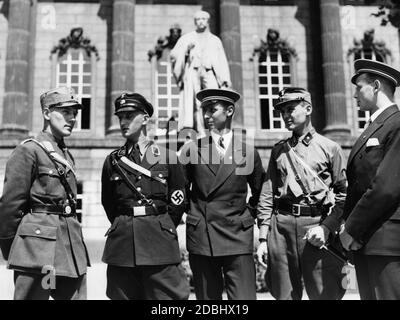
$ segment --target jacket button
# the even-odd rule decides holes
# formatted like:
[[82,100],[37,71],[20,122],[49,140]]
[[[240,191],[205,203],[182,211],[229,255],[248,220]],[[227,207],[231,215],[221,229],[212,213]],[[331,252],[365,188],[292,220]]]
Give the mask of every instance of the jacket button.
[[160,173],[158,176],[161,178],[164,176]]
[[51,170],[50,169],[49,174],[53,174],[53,170]]
[[142,178],[143,177],[139,176],[138,175],[137,180],[141,180]]
[[140,200],[138,200],[138,204],[141,205],[142,203],[142,201]]
[[140,193],[141,189],[142,191],[141,187],[137,187],[137,189]]
[[36,229],[35,232],[35,234],[40,235],[41,234],[41,230],[40,229]]

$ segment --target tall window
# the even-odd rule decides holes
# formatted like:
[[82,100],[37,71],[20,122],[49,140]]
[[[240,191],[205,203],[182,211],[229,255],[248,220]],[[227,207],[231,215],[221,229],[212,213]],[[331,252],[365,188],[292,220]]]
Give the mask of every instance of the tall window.
[[152,66],[152,72],[153,80],[152,87],[155,104],[154,120],[155,124],[155,135],[165,135],[171,128],[168,127],[168,121],[178,121],[178,116],[180,100],[180,92],[173,74],[170,59],[170,52],[177,42],[182,33],[181,27],[175,23],[169,28],[169,35],[159,37],[154,48],[148,51],[148,56]]
[[51,51],[53,62],[53,68],[52,85],[72,87],[77,95],[84,108],[78,114],[76,129],[83,131],[91,129],[91,123],[95,119],[91,119],[91,106],[93,103],[95,92],[92,87],[93,78],[96,61],[100,59],[97,48],[91,44],[91,40],[83,35],[83,29],[79,27],[71,29],[68,36],[59,40],[58,45],[54,46]]
[[174,119],[176,122],[178,119],[178,115],[180,95],[180,91],[175,81],[172,71],[171,63],[169,61],[169,55],[166,51],[161,59],[156,62],[157,66],[155,72],[155,116],[157,128],[156,132],[158,135],[165,134],[167,130],[168,121]]
[[[359,40],[354,40],[354,47],[349,50],[348,55],[351,65],[351,69],[352,71],[353,62],[358,59],[368,59],[386,63],[390,63],[391,51],[387,49],[385,43],[381,42],[375,41],[374,36],[374,28],[369,30],[365,31],[363,39]],[[358,107],[355,115],[356,129],[359,132],[364,130],[366,124],[370,118],[370,112],[366,111],[361,111]]]
[[70,49],[58,63],[56,72],[57,86],[67,86],[73,88],[84,108],[78,114],[76,129],[79,130],[86,130],[90,129],[90,123],[91,93],[91,71],[92,73],[91,59],[87,55],[85,51],[81,50]]
[[278,51],[268,51],[264,61],[259,61],[259,95],[261,111],[261,125],[262,129],[274,130],[281,131],[285,129],[285,126],[279,111],[274,110],[274,106],[277,102],[278,94],[283,88],[292,86],[291,72],[290,67],[290,56],[287,54],[283,54]]
[[261,40],[260,46],[255,48],[253,54],[258,59],[254,59],[255,65],[257,94],[259,99],[260,115],[259,127],[272,131],[286,131],[284,123],[279,111],[274,110],[274,106],[277,102],[279,92],[284,88],[296,85],[295,72],[295,63],[297,55],[295,50],[284,40],[280,39],[279,31],[269,28],[266,41]]

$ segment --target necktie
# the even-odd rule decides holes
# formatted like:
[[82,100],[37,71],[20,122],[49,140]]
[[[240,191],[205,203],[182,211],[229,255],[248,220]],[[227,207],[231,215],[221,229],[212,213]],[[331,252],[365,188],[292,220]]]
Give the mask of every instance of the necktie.
[[368,128],[371,124],[372,122],[371,117],[366,124],[364,128],[364,130]]
[[58,144],[58,146],[62,151],[64,155],[65,159],[69,160],[68,159],[67,154],[67,148],[64,142],[64,140],[60,140],[62,141],[58,142],[57,146]]
[[225,155],[225,149],[224,140],[222,136],[218,139],[218,144],[219,148],[217,148],[219,153],[220,159],[223,159]]
[[134,161],[139,164],[141,161],[141,156],[140,149],[138,144],[135,144],[133,148],[132,154],[133,156]]
[[225,150],[224,141],[223,137],[221,136],[219,139],[218,143],[221,148]]

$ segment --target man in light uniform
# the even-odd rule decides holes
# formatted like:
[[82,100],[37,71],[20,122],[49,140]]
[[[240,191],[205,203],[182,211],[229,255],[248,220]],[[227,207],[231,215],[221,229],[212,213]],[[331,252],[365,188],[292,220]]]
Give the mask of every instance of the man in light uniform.
[[297,300],[302,298],[304,284],[309,299],[341,299],[345,291],[342,285],[343,276],[342,271],[344,264],[321,247],[334,238],[340,226],[342,212],[346,194],[345,162],[342,150],[338,144],[317,133],[311,123],[312,103],[310,94],[302,88],[286,88],[280,92],[278,102],[275,106],[281,113],[287,129],[293,132],[292,137],[276,144],[272,150],[266,180],[263,186],[258,207],[258,216],[260,223],[258,259],[261,264],[265,263],[264,258],[268,254],[267,280],[271,293],[277,300]]
[[[83,239],[81,226],[76,215],[77,182],[73,157],[65,145],[64,138],[70,136],[76,121],[77,112],[82,106],[70,88],[60,87],[49,91],[41,95],[40,99],[44,121],[43,131],[34,139],[29,139],[16,147],[6,165],[5,180],[3,194],[0,200],[0,244],[3,254],[8,263],[8,268],[13,269],[15,286],[14,299],[39,300],[51,298],[58,299],[86,299],[86,271],[89,260],[87,251]],[[56,279],[50,279],[54,275]]]

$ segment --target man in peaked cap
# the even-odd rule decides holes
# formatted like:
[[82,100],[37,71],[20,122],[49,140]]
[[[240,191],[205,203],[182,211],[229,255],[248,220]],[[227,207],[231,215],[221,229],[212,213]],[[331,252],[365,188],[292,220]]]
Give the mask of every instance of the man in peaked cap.
[[89,263],[88,255],[82,235],[82,230],[76,215],[76,203],[77,185],[74,160],[64,142],[64,138],[70,136],[75,124],[78,110],[82,108],[73,91],[65,86],[48,91],[41,95],[40,99],[44,121],[43,131],[34,139],[28,139],[16,147],[7,163],[6,168],[3,194],[0,200],[0,243],[3,255],[8,262],[8,268],[13,269],[15,286],[14,299],[48,299],[50,296],[55,299],[86,299],[86,270]]
[[272,148],[266,179],[263,186],[258,207],[259,231],[260,244],[257,252],[259,263],[265,267],[267,262],[267,283],[272,295],[278,300],[297,300],[302,298],[304,284],[308,297],[313,300],[324,299],[341,299],[345,291],[342,285],[344,263],[320,247],[330,243],[339,229],[346,193],[345,160],[340,145],[316,133],[311,121],[312,107],[311,95],[304,88],[284,88],[280,93],[275,108],[280,111],[287,129],[293,133],[291,138],[280,142]]
[[110,299],[125,300],[180,300],[187,299],[189,295],[189,287],[185,274],[179,266],[181,259],[176,228],[179,224],[187,205],[185,182],[182,165],[174,164],[166,157],[167,151],[148,139],[146,129],[146,125],[153,112],[153,106],[139,93],[124,93],[115,100],[115,113],[119,119],[122,134],[126,141],[125,145],[111,153],[105,160],[102,175],[102,203],[111,225],[106,234],[107,238],[103,255],[103,262],[107,263],[107,295]]
[[353,252],[360,295],[362,299],[370,300],[393,299],[400,300],[400,185],[398,181],[400,174],[400,113],[394,97],[395,90],[400,84],[400,72],[386,64],[365,59],[355,61],[355,74],[351,81],[356,87],[354,96],[361,111],[370,111],[370,120],[367,127],[357,140],[349,156],[347,167],[348,187],[348,194],[345,205],[343,217],[346,221],[341,230],[341,238],[344,248]]
[[[230,300],[255,299],[256,295],[253,234],[255,219],[255,210],[264,177],[264,170],[257,150],[231,129],[232,120],[235,110],[235,104],[241,96],[235,91],[220,89],[206,89],[198,93],[196,97],[200,100],[206,127],[209,131],[207,136],[197,141],[192,141],[185,144],[181,150],[181,162],[185,164],[185,173],[191,188],[189,192],[190,208],[186,220],[187,248],[189,252],[189,260],[193,275],[194,286],[197,299],[204,300],[221,300],[224,287]],[[248,184],[251,189],[251,198],[247,202]]]

